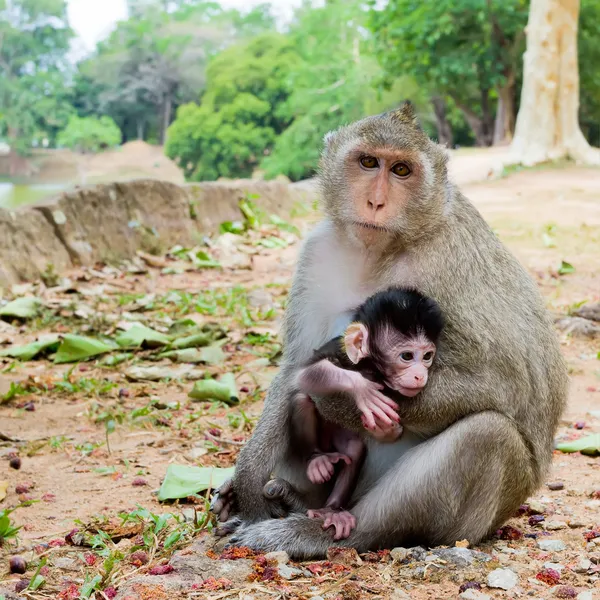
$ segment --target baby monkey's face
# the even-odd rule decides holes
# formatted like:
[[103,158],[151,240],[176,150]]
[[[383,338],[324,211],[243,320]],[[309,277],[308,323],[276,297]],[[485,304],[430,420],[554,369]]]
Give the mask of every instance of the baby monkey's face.
[[437,347],[423,334],[416,337],[407,337],[392,329],[381,332],[380,340],[373,340],[378,346],[379,368],[384,376],[387,386],[407,397],[415,397],[427,384],[429,368],[432,364]]

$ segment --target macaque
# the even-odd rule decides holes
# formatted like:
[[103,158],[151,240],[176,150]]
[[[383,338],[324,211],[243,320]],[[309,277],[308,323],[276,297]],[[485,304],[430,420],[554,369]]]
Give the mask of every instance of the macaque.
[[[309,510],[325,506],[329,486],[312,483],[306,476],[306,464],[294,443],[293,427],[294,399],[299,372],[307,366],[314,349],[341,334],[356,308],[377,292],[393,286],[409,287],[436,300],[444,317],[444,327],[437,345],[437,356],[426,386],[414,397],[404,397],[397,405],[404,433],[391,444],[366,436],[367,451],[349,502],[357,524],[348,537],[335,543],[363,552],[406,545],[452,545],[463,538],[475,545],[502,525],[543,481],[552,458],[554,436],[567,398],[568,375],[553,326],[535,282],[484,221],[479,212],[448,177],[448,152],[424,134],[409,103],[397,109],[350,124],[326,136],[320,165],[319,180],[325,216],[304,242],[286,308],[281,369],[271,384],[259,422],[238,458],[234,477],[222,487],[235,499],[231,514],[241,523],[229,542],[262,551],[282,550],[295,559],[322,558],[332,544],[332,532],[304,513],[289,509],[288,492],[294,490]],[[321,419],[364,435],[363,415],[351,393],[312,397]],[[395,428],[376,412],[372,412],[377,428],[388,432]],[[275,479],[286,483],[275,489],[270,482]]]
[[[310,518],[323,519],[323,529],[335,528],[334,540],[347,538],[356,523],[354,516],[343,508],[350,498],[365,452],[365,446],[359,434],[320,419],[310,395],[325,396],[346,392],[353,397],[361,413],[364,426],[380,441],[394,442],[403,432],[396,410],[399,405],[390,397],[395,391],[400,402],[402,396],[413,398],[425,387],[436,350],[436,344],[442,329],[442,316],[436,303],[414,291],[396,288],[373,295],[361,306],[343,335],[329,341],[315,352],[308,366],[300,371],[297,385],[301,392],[296,399],[295,431],[308,446],[310,456],[307,467],[307,476],[313,484],[323,484],[332,478],[336,464],[341,464],[334,486],[323,508],[308,510]],[[375,416],[381,422],[394,428],[387,432],[377,427]]]

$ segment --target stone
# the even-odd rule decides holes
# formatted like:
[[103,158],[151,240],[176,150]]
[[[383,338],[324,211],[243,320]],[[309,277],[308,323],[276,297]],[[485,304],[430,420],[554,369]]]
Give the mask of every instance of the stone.
[[208,452],[207,448],[201,447],[194,447],[189,450],[186,454],[186,458],[192,461],[194,461],[199,458],[207,454]]
[[545,563],[544,563],[543,567],[547,569],[551,569],[556,571],[560,573],[564,570],[565,566],[559,563],[547,562]]
[[389,597],[389,600],[411,600],[411,596],[405,591],[399,588],[395,588]]
[[72,571],[80,571],[80,566],[76,560],[68,557],[58,557],[53,560],[53,566],[60,569]]
[[594,593],[590,590],[585,590],[587,591],[582,592],[577,595],[576,600],[595,600],[593,594]]
[[547,484],[548,489],[552,491],[558,491],[564,489],[564,483],[562,482],[551,482]]
[[582,306],[578,309],[574,311],[574,315],[582,318],[595,321],[600,322],[600,303],[593,304],[586,304]]
[[567,527],[567,524],[561,521],[546,521],[544,524],[546,530],[552,531],[564,529]]
[[408,550],[407,558],[417,561],[423,561],[427,555],[427,551],[421,546],[410,548]]
[[275,560],[279,564],[285,564],[289,563],[290,559],[289,555],[284,551],[277,551],[273,552],[270,552],[264,555],[267,560]]
[[546,506],[542,503],[538,501],[534,500],[533,500],[529,502],[529,512],[532,514],[544,514],[547,510]]
[[350,566],[360,566],[363,562],[354,548],[333,547],[333,546],[327,549],[327,559],[335,563]]
[[279,563],[278,566],[278,572],[280,576],[284,579],[289,580],[303,575],[303,571],[297,568],[288,565]]
[[579,317],[566,317],[555,322],[557,329],[575,338],[586,339],[595,339],[600,337],[600,326],[589,320]]
[[323,596],[313,596],[308,599],[310,600],[325,600]]
[[491,596],[480,591],[472,589],[468,589],[460,594],[459,597],[464,600],[492,600]]
[[575,566],[574,569],[575,572],[581,574],[585,574],[592,566],[592,561],[586,558],[581,558]]
[[509,568],[501,568],[500,569],[496,569],[489,573],[487,580],[487,587],[499,589],[509,590],[516,586],[519,580],[517,574]]
[[455,547],[451,548],[433,550],[433,554],[441,559],[450,563],[460,568],[463,568],[472,565],[475,560],[489,561],[491,557],[485,553],[471,550],[466,548]]
[[408,557],[409,553],[409,552],[406,548],[400,547],[396,547],[391,550],[390,554],[391,558],[395,561],[399,561],[399,562],[404,560]]
[[587,525],[585,523],[577,519],[572,519],[568,521],[568,526],[573,529],[586,527],[585,526]]
[[549,552],[560,552],[566,550],[567,547],[563,541],[550,539],[543,540],[538,540],[537,544],[540,549]]

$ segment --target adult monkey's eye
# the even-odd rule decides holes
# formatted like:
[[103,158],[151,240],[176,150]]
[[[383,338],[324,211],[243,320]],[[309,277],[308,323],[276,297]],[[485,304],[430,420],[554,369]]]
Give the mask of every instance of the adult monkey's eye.
[[396,164],[392,166],[391,171],[396,175],[400,177],[407,177],[411,172],[410,168],[404,163],[396,163]]
[[365,156],[361,157],[359,162],[364,168],[368,169],[372,169],[376,168],[380,165],[379,164],[378,160],[374,157],[370,156]]
[[413,360],[413,353],[411,352],[404,352],[400,354],[401,358],[401,359],[408,362],[409,361]]
[[429,361],[433,359],[433,353],[431,350],[430,352],[426,352],[423,356],[423,358],[425,361]]

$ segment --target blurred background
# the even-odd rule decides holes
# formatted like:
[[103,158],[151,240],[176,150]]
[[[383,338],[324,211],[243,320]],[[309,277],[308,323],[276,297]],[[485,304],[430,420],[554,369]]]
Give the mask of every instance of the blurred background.
[[[177,182],[286,175],[292,182],[313,176],[324,133],[344,123],[397,106],[404,99],[413,100],[428,134],[452,148],[503,146],[510,142],[519,108],[529,3],[523,0],[440,0],[432,1],[410,0],[275,0],[265,3],[237,0],[0,0],[0,207],[28,203],[74,183],[92,183],[139,177],[151,177]],[[598,146],[600,137],[600,1],[582,0],[579,14],[580,126],[589,143]]]

